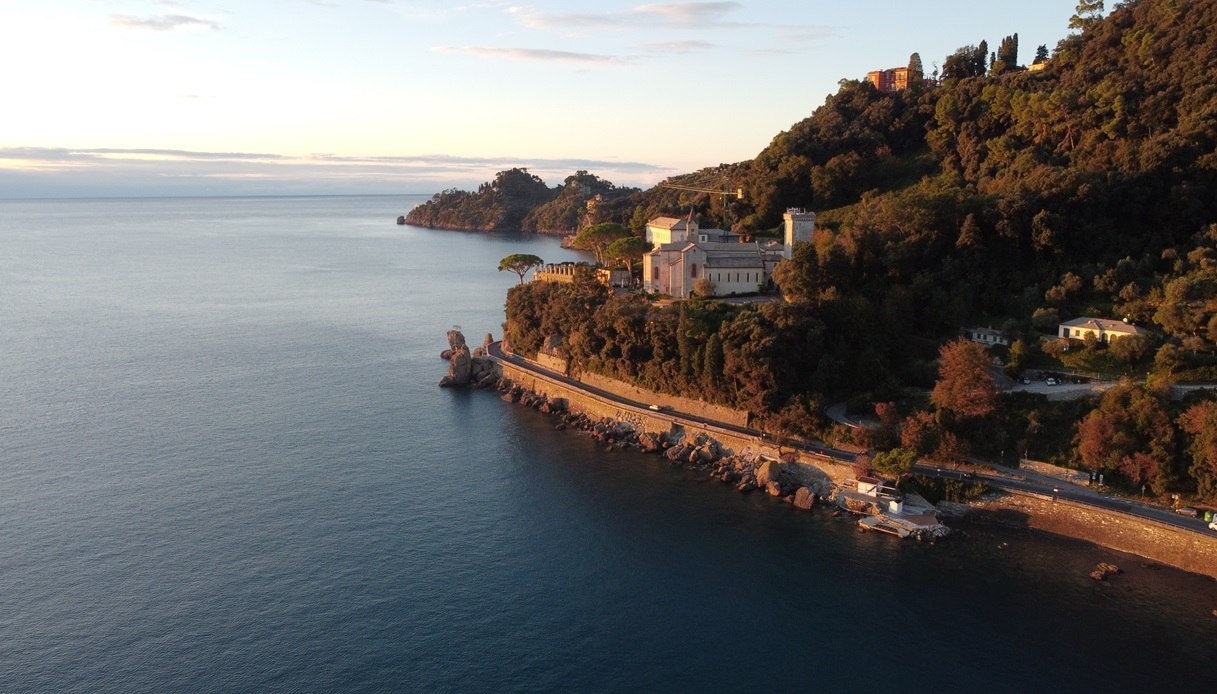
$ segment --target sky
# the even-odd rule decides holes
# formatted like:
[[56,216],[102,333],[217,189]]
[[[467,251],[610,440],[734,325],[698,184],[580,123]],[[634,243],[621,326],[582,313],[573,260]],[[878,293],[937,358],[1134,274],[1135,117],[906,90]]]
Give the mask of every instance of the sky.
[[554,185],[581,169],[617,184],[648,188],[668,176],[752,158],[782,131],[811,114],[844,79],[863,79],[869,70],[906,65],[917,51],[929,73],[957,48],[987,40],[993,50],[1005,35],[1019,33],[1020,63],[1029,63],[1040,43],[1052,48],[1066,35],[1075,0],[1025,0],[1016,4],[969,0],[825,0],[692,2],[546,1],[528,3],[448,0],[0,0],[0,64],[5,64],[0,111],[0,198],[252,194],[427,194],[450,188],[473,189],[499,171],[519,165]]

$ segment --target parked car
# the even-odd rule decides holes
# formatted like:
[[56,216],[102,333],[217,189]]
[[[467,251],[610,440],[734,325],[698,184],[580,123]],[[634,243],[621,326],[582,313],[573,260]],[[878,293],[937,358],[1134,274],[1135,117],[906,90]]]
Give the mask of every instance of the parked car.
[[1050,386],[1054,386],[1058,384],[1058,382],[1056,378],[1050,377],[1046,379],[1046,385]]
[[1024,376],[1021,380],[1022,384],[1027,385],[1031,384],[1031,382],[1032,382],[1030,378]]
[[1181,515],[1194,518],[1199,516],[1198,511],[1196,508],[1189,506],[1185,506],[1174,509],[1175,512]]
[[1209,524],[1209,528],[1215,531],[1217,531],[1217,517],[1215,517]]

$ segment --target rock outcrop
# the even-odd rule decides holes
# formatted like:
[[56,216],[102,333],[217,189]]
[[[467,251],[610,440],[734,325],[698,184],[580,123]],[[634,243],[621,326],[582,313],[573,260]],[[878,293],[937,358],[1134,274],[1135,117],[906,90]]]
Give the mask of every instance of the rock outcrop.
[[[485,355],[485,348],[478,348],[477,353],[471,353],[463,335],[459,330],[449,330],[447,336],[450,348],[441,352],[441,357],[449,361],[448,374],[441,379],[439,385],[443,387],[455,387],[471,385],[484,388],[493,386],[498,380],[497,368],[493,361]],[[488,333],[486,345],[493,341]]]

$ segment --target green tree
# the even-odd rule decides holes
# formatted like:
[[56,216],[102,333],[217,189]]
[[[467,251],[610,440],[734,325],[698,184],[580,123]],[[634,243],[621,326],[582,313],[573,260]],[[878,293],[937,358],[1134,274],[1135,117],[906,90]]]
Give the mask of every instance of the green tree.
[[652,250],[652,243],[636,236],[629,236],[614,240],[606,247],[603,254],[606,262],[613,263],[619,263],[626,269],[633,272],[635,264],[639,262],[645,254]]
[[501,259],[498,267],[498,271],[510,270],[519,275],[519,283],[523,284],[524,277],[529,271],[542,265],[543,261],[540,257],[530,254],[512,254]]
[[992,73],[997,74],[1018,68],[1018,33],[1012,35],[1004,37],[999,45],[992,68]]
[[578,233],[572,241],[572,247],[581,250],[591,250],[598,263],[604,263],[604,250],[616,240],[631,236],[629,229],[618,223],[607,222],[591,226]]
[[820,280],[819,265],[815,246],[806,242],[795,243],[790,259],[780,261],[773,271],[772,278],[787,302],[812,302],[818,297]]
[[1032,64],[1041,64],[1047,62],[1049,59],[1049,52],[1046,44],[1042,44],[1037,47],[1035,56]]
[[898,485],[904,476],[912,472],[918,460],[917,452],[909,448],[898,447],[890,450],[877,453],[871,460],[871,467],[883,474],[895,477]]
[[924,76],[924,70],[921,57],[918,52],[913,52],[910,56],[908,66],[908,79],[910,83],[920,82]]
[[1069,28],[1083,31],[1098,24],[1101,20],[1104,9],[1104,0],[1079,0],[1074,14],[1069,21]]
[[631,232],[641,238],[644,236],[646,225],[649,220],[644,208],[640,205],[636,205],[634,209],[629,225]]

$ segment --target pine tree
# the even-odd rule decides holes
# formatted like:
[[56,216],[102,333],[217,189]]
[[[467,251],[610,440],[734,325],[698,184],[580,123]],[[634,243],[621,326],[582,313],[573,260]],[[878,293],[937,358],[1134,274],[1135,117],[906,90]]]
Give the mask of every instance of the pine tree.
[[1069,22],[1069,28],[1083,31],[1092,26],[1101,20],[1104,9],[1104,0],[1079,0],[1075,13],[1071,18]]

